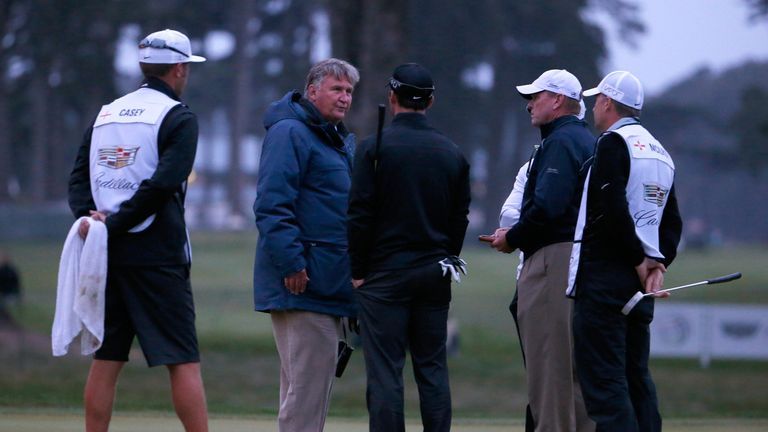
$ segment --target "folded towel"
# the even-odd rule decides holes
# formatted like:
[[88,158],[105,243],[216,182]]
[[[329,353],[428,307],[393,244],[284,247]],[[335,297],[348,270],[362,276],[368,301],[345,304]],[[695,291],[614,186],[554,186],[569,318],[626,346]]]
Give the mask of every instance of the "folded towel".
[[[60,261],[57,290],[56,307],[52,332],[52,348],[54,356],[62,356],[66,354],[72,341],[81,333],[81,354],[90,355],[101,347],[104,331],[105,294],[107,271],[107,230],[103,223],[84,216],[75,222],[69,232],[64,244]],[[90,227],[85,242],[77,233],[82,220],[88,220]]]

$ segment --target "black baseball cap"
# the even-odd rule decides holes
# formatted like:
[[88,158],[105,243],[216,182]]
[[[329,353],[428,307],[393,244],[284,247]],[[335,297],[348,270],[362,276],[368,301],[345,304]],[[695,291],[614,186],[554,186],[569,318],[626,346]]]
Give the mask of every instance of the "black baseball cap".
[[396,67],[393,72],[388,84],[391,89],[399,96],[408,98],[413,100],[417,100],[430,97],[435,89],[433,80],[429,71],[422,66],[416,63],[407,63]]

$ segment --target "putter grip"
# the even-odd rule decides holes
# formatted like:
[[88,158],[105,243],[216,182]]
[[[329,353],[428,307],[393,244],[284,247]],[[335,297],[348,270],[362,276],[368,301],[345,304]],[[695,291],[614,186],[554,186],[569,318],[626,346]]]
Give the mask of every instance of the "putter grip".
[[383,104],[379,104],[377,109],[378,113],[378,123],[379,127],[382,127],[383,125],[386,110],[386,106]]
[[378,104],[378,118],[376,138],[375,146],[374,161],[374,172],[377,171],[379,154],[379,149],[381,144],[382,136],[382,132],[384,123],[385,113],[386,107],[382,104]]
[[731,274],[712,279],[708,280],[708,284],[717,284],[727,282],[741,278],[742,274],[739,272]]

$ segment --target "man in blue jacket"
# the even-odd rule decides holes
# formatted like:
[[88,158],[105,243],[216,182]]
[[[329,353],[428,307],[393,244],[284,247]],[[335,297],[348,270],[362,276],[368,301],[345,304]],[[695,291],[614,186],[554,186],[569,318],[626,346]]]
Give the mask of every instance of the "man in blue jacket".
[[254,301],[256,310],[270,313],[281,365],[279,421],[279,432],[322,431],[328,409],[330,393],[335,371],[338,344],[341,334],[341,318],[354,316],[353,298],[347,244],[346,216],[351,179],[354,136],[347,131],[342,122],[351,104],[354,87],[359,80],[359,73],[353,66],[343,60],[327,59],[313,66],[307,76],[304,94],[293,90],[271,105],[263,118],[267,133],[263,143],[254,211],[259,234],[254,273]]
[[509,253],[519,248],[525,257],[517,288],[517,324],[525,359],[530,409],[536,431],[593,431],[594,425],[587,416],[573,365],[573,345],[571,328],[572,302],[565,295],[573,237],[587,164],[593,152],[594,139],[585,122],[579,119],[581,92],[581,85],[574,75],[565,70],[554,69],[545,72],[531,84],[518,86],[517,90],[528,102],[527,109],[531,116],[531,124],[540,129],[542,141],[532,158],[524,191],[519,221],[510,228],[501,228],[496,231],[492,245],[497,250]]

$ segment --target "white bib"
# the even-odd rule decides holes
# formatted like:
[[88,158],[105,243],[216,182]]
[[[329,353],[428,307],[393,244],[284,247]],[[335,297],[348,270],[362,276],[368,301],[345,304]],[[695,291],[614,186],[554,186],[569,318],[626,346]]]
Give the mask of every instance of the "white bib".
[[[621,135],[627,146],[630,157],[630,171],[626,190],[629,212],[633,219],[636,233],[642,244],[646,256],[664,259],[659,246],[659,226],[674,179],[674,163],[662,145],[640,124],[628,124],[612,131]],[[586,211],[589,179],[591,172],[591,167],[585,181],[574,237],[574,243],[570,259],[568,283],[566,296],[575,296],[575,282],[580,259],[582,237],[586,222]]]
[[[178,102],[158,91],[143,87],[102,107],[93,126],[90,154],[91,189],[97,210],[109,213],[117,212],[121,204],[132,197],[138,189],[141,182],[151,177],[156,170],[159,158],[157,141],[160,125],[167,114]],[[154,214],[128,231],[137,233],[147,228],[154,219]]]
[[665,258],[659,249],[658,230],[661,220],[674,179],[674,164],[670,156],[663,147],[645,128],[638,124],[631,124],[614,130],[623,137],[631,157],[630,173],[626,190],[626,195],[629,207],[629,212],[633,219],[637,236],[641,241],[646,255],[655,258]]

